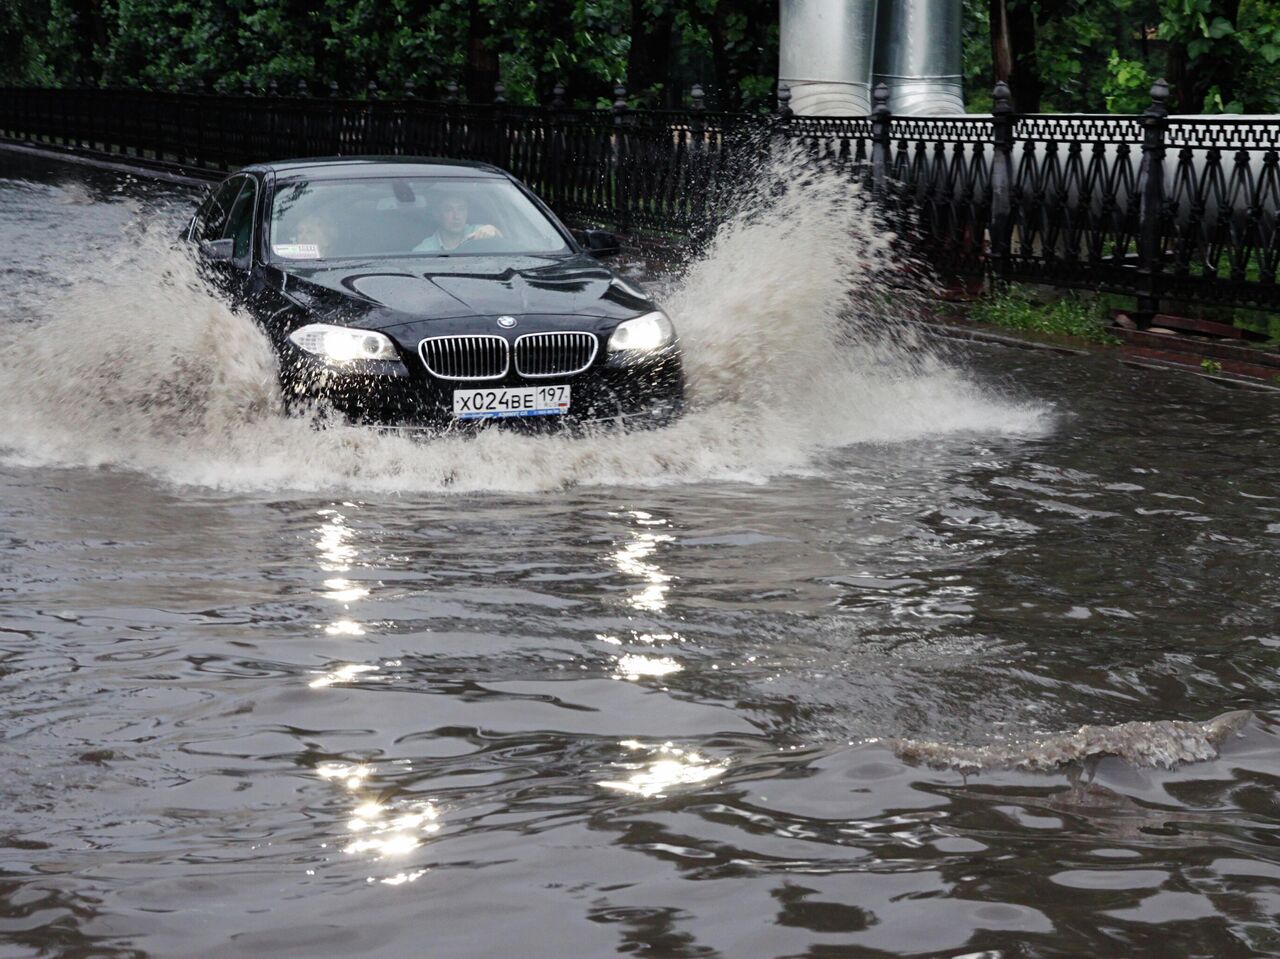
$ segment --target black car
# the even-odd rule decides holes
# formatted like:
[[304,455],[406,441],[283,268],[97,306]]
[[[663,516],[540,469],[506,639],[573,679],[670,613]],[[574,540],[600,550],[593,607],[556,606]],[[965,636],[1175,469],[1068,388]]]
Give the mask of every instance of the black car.
[[276,348],[284,393],[293,408],[329,407],[359,423],[434,428],[490,419],[567,423],[607,420],[661,426],[680,413],[683,394],[681,354],[671,321],[645,294],[598,261],[617,251],[617,240],[600,230],[573,235],[530,190],[502,170],[485,164],[412,158],[325,158],[252,165],[225,179],[198,208],[187,229],[216,285],[258,322]]

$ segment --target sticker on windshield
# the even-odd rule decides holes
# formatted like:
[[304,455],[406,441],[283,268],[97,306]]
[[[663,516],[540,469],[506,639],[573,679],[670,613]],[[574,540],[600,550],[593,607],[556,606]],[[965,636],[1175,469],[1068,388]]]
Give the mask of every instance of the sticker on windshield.
[[273,244],[272,249],[275,255],[283,258],[310,259],[318,259],[320,256],[318,244]]

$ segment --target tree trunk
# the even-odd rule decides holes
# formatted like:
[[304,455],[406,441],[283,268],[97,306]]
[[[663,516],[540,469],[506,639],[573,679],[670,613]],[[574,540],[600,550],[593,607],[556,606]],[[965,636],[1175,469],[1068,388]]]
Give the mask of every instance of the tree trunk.
[[724,23],[725,16],[724,3],[719,1],[710,12],[703,15],[702,21],[710,36],[712,51],[712,62],[715,75],[712,86],[716,102],[715,106],[724,111],[736,111],[741,106],[737,81],[727,47]]
[[996,80],[1009,84],[1017,111],[1021,113],[1040,112],[1043,86],[1038,70],[1036,51],[1036,24],[1034,8],[1030,0],[990,0],[990,23],[992,56]]
[[468,99],[474,103],[490,103],[494,96],[494,87],[499,78],[499,67],[497,54],[492,48],[493,24],[481,9],[479,0],[469,0],[468,7],[466,90]]
[[645,0],[631,0],[631,43],[629,51],[626,86],[631,95],[642,95],[658,84],[663,85],[659,94],[650,105],[676,107],[679,91],[671,89],[671,66],[675,12],[674,7],[667,5],[661,14],[655,17],[647,15]]
[[68,5],[73,13],[73,50],[72,80],[97,83],[101,76],[101,70],[97,60],[96,52],[107,45],[106,25],[103,17],[101,0],[76,0]]
[[1173,112],[1184,114],[1199,114],[1202,110],[1203,97],[1197,102],[1192,92],[1192,78],[1188,67],[1185,44],[1176,42],[1169,45],[1167,56],[1166,72],[1172,95],[1170,105]]
[[[1242,53],[1237,42],[1217,43],[1211,51],[1191,61],[1187,54],[1186,43],[1190,38],[1185,38],[1169,45],[1167,79],[1171,82],[1175,112],[1187,114],[1203,113],[1205,100],[1216,85],[1225,105],[1235,97],[1235,74],[1239,67],[1235,57]],[[1209,14],[1210,19],[1221,15],[1234,25],[1238,23],[1240,0],[1217,0]]]

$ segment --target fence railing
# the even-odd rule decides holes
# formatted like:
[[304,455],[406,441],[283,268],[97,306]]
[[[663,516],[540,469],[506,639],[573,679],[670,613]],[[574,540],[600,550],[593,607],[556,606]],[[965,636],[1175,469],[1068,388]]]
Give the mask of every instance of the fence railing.
[[488,161],[514,172],[572,224],[608,226],[635,237],[673,246],[704,237],[729,207],[750,172],[780,144],[790,144],[811,161],[840,171],[876,197],[889,227],[927,247],[927,261],[946,274],[1017,280],[1134,295],[1149,313],[1164,301],[1280,311],[1280,125],[1276,118],[1169,117],[1168,88],[1158,81],[1147,112],[1138,116],[1015,115],[1008,86],[996,84],[991,115],[893,117],[887,88],[877,87],[871,117],[795,117],[784,86],[772,116],[708,112],[695,86],[690,110],[634,111],[619,86],[612,109],[568,109],[559,97],[545,108],[508,104],[499,88],[492,104],[377,97],[309,96],[303,83],[294,95],[224,95],[93,89],[0,88],[0,137],[217,173],[262,160],[325,155],[420,155]]

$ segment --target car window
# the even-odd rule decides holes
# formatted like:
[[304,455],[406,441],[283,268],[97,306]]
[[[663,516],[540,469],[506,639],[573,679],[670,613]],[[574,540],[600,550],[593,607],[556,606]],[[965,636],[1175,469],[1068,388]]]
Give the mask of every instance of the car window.
[[235,201],[220,238],[230,238],[234,240],[233,255],[234,259],[242,259],[249,254],[252,231],[253,217],[257,188],[254,178],[247,178],[243,189]]
[[224,181],[201,206],[197,213],[193,236],[196,241],[215,240],[221,238],[232,205],[244,184],[245,178],[240,175]]
[[271,205],[270,243],[273,260],[298,260],[408,256],[538,254],[569,252],[566,240],[554,224],[517,185],[503,178],[406,176],[350,179],[294,179],[278,182]]

